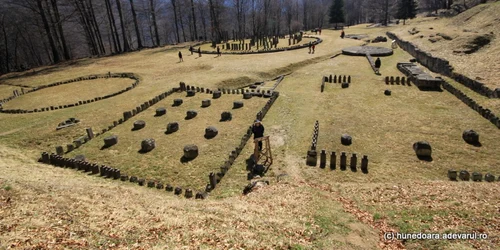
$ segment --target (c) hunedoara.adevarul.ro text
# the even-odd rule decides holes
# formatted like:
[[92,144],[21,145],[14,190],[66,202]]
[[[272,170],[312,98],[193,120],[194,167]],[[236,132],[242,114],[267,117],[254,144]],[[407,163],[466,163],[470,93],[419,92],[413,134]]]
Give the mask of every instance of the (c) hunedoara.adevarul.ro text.
[[405,233],[388,232],[384,233],[384,240],[483,240],[488,238],[488,235],[484,233],[473,232],[471,233],[422,233]]

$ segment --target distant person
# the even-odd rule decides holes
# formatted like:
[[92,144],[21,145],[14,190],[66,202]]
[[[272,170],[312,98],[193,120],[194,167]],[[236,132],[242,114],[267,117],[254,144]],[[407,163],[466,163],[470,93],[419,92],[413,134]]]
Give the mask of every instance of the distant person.
[[201,51],[201,47],[199,47],[198,50],[199,57],[202,57]]
[[378,74],[379,72],[379,70],[381,66],[381,61],[379,57],[378,57],[375,62],[376,73]]
[[312,48],[312,54],[316,53],[315,52],[315,45],[313,43]]
[[320,27],[319,29],[319,35],[321,35],[321,31],[322,31]]
[[183,57],[181,51],[178,52],[179,62],[183,62]]
[[310,41],[308,45],[309,50],[309,54],[311,54],[312,48],[312,44]]
[[221,54],[220,48],[221,47],[217,46],[217,53],[220,58]]
[[189,50],[191,53],[192,56],[193,54],[193,46],[190,46]]
[[[260,138],[261,138],[264,136],[264,132],[265,128],[264,127],[259,120],[255,120],[254,124],[252,128],[252,132],[254,135],[254,140]],[[262,149],[262,141],[259,141],[258,144],[259,151],[263,150]]]
[[343,31],[342,29],[341,36],[340,36],[343,40],[345,36],[345,34],[344,29]]

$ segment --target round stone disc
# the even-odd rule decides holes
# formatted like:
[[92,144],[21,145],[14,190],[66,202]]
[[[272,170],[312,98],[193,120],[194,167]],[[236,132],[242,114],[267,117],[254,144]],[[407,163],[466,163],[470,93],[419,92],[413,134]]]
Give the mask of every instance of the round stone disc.
[[368,53],[372,56],[389,56],[393,54],[393,50],[389,48],[382,47],[368,46],[355,46],[353,47],[349,47],[342,50],[343,54],[347,55],[360,56],[365,56],[367,52]]

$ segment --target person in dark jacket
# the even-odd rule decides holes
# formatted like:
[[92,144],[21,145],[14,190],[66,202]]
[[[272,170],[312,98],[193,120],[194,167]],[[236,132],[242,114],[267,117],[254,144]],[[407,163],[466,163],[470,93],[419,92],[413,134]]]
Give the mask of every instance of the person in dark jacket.
[[183,62],[183,57],[181,51],[178,52],[179,62]]
[[[264,132],[265,128],[264,127],[259,120],[255,120],[253,127],[252,126],[252,131],[254,135],[254,139],[256,139],[260,138],[264,136]],[[259,151],[262,150],[262,141],[259,141],[258,143]]]
[[379,70],[381,66],[381,61],[379,57],[378,57],[375,62],[375,67],[377,72],[375,73],[379,73]]
[[193,50],[193,46],[191,46],[190,45],[189,50],[191,53],[192,56],[194,51]]
[[201,51],[201,47],[199,47],[198,50],[199,57],[203,56],[202,55]]
[[221,55],[220,47],[218,45],[217,48],[217,54],[219,58]]

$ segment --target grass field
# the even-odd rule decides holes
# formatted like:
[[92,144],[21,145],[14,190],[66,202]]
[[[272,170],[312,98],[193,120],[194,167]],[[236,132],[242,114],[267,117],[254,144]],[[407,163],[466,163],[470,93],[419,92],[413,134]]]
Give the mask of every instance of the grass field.
[[130,79],[114,78],[104,79],[101,78],[93,80],[89,80],[81,82],[60,85],[43,89],[27,94],[21,96],[3,105],[5,109],[21,109],[30,110],[44,107],[64,105],[78,103],[78,101],[88,100],[97,97],[102,97],[108,94],[116,93],[121,90],[125,89],[133,84],[134,80]]
[[[398,48],[392,56],[382,58],[381,76],[374,74],[365,57],[336,56],[342,48],[364,44],[365,40],[339,39],[339,31],[323,30],[321,38],[325,41],[317,46],[315,54],[309,54],[307,49],[258,55],[189,56],[186,47],[168,47],[144,50],[113,57],[86,59],[24,73],[16,73],[0,77],[1,82],[37,86],[84,75],[110,72],[132,72],[140,77],[142,83],[132,90],[112,98],[73,108],[34,114],[0,114],[0,248],[151,249],[338,249],[498,249],[500,236],[498,210],[500,183],[448,181],[446,175],[448,169],[475,171],[500,175],[498,151],[500,140],[499,130],[448,92],[421,91],[415,86],[385,85],[384,76],[402,76],[395,63],[408,60],[412,57]],[[241,194],[247,180],[246,159],[254,152],[251,139],[226,175],[206,201],[179,198],[163,191],[86,175],[73,170],[56,168],[34,162],[42,151],[54,151],[54,146],[63,145],[84,134],[88,126],[98,132],[123,116],[123,111],[130,110],[157,95],[178,86],[179,82],[207,88],[240,88],[263,80],[265,89],[272,87],[274,77],[287,74],[276,90],[281,94],[262,121],[271,140],[274,163],[264,178],[272,184],[245,196]],[[190,97],[174,94],[70,154],[84,154],[89,160],[117,167],[128,174],[194,189],[204,187],[209,172],[217,170],[266,101],[256,97],[244,101],[245,108],[232,110],[232,101],[243,99],[241,95],[227,95],[213,101],[210,108],[200,108],[202,99],[211,99],[211,95]],[[358,153],[358,166],[362,155],[369,156],[369,173],[323,169],[304,165],[316,119],[320,123],[318,149],[338,152]],[[457,232],[478,232],[488,234],[487,240],[429,241],[425,240],[387,241],[382,236],[387,231],[440,233]],[[367,34],[370,39],[401,27],[367,28],[366,24],[346,28],[346,34]],[[429,141],[433,149],[433,161],[419,161],[411,146],[420,139]],[[353,84],[347,89],[328,82],[324,92],[320,92],[322,75],[351,75]],[[181,164],[182,146],[194,142],[200,149],[200,156],[191,162]],[[498,99],[487,99],[451,82],[484,106],[500,114]],[[481,148],[466,144],[461,137],[464,129],[474,129],[480,133]],[[155,138],[158,147],[148,154],[139,154],[140,141],[147,138]],[[76,126],[56,131],[57,123],[74,116],[82,121]],[[210,141],[203,137],[204,129],[211,124],[219,128],[219,135]],[[104,136],[119,135],[118,144],[102,150]],[[181,130],[173,134],[164,134],[169,121],[179,121]],[[221,111],[233,111],[234,121],[219,123]],[[340,144],[340,137],[344,132],[353,136],[353,144],[347,147]],[[137,131],[131,131],[134,120],[146,120],[146,127]],[[183,120],[188,109],[198,110],[198,116],[191,120]],[[156,107],[167,107],[167,116],[153,117]],[[85,81],[67,85],[85,94]],[[185,102],[181,107],[171,107],[173,98],[182,98]],[[32,105],[27,95],[18,99],[20,105]],[[180,49],[185,53],[184,62],[178,64],[177,53]],[[392,90],[392,96],[384,96],[384,89]],[[372,45],[390,47],[390,42]],[[121,83],[115,82],[109,88],[118,88]],[[63,100],[70,100],[72,96],[65,93]],[[436,22],[435,31],[442,27]]]
[[[212,95],[199,93],[193,97],[186,97],[184,93],[174,93],[172,95],[114,129],[76,151],[71,152],[70,156],[81,154],[85,155],[89,161],[120,168],[122,172],[132,176],[160,181],[165,184],[187,187],[198,190],[204,189],[210,172],[218,172],[230,153],[240,142],[241,138],[253,121],[258,111],[264,106],[267,99],[255,97],[244,101],[244,108],[233,109],[233,101],[243,101],[242,95],[224,95],[218,99],[212,99]],[[195,144],[199,149],[199,157],[187,163],[181,163],[184,145]],[[151,152],[144,154],[139,152],[142,139],[153,138],[156,142],[156,148]],[[102,149],[104,144],[102,139],[111,135],[118,135],[118,144],[106,149]],[[219,132],[215,138],[209,139],[204,138],[205,130],[209,126],[215,126]],[[179,131],[165,135],[167,124],[171,122],[179,122]],[[137,131],[131,131],[135,120],[142,120],[146,122],[146,127]],[[224,110],[232,113],[233,117],[232,121],[220,122],[221,114]],[[164,106],[167,110],[167,115],[155,117],[155,109]],[[194,118],[186,121],[185,117],[188,110],[196,110],[199,114]],[[205,99],[211,99],[212,105],[201,109],[201,102]],[[184,103],[178,107],[172,107],[173,99],[183,99]]]

